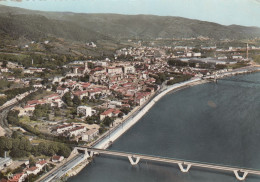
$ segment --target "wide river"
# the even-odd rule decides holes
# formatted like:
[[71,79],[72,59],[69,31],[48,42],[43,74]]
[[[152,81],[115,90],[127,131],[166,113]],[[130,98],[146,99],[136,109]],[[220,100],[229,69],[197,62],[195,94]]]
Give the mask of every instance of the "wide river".
[[[253,73],[255,74],[241,75],[220,80],[217,84],[213,83],[204,84],[184,89],[174,93],[170,93],[164,97],[135,125],[114,143],[109,149],[123,151],[154,155],[169,157],[188,160],[244,167],[256,169],[260,169],[260,73]],[[177,165],[172,165],[141,160],[137,166],[131,166],[127,158],[124,158],[103,155],[94,158],[94,161],[85,168],[76,176],[69,179],[70,182],[180,182],[233,182],[237,181],[233,172],[220,172],[212,170],[202,170],[194,167],[187,173],[182,173],[179,169]],[[249,175],[246,180],[248,182],[260,182],[260,177]],[[228,81],[231,79],[236,81]]]

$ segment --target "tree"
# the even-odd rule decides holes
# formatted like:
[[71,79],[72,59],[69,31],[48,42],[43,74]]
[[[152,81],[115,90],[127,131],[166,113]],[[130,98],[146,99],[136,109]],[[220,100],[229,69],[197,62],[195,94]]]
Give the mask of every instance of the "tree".
[[12,110],[8,113],[7,118],[8,122],[11,124],[15,124],[19,122],[18,116],[18,112],[20,111],[14,111]]
[[75,106],[79,106],[81,103],[81,101],[79,97],[78,96],[74,96],[74,99],[73,97],[72,101]]
[[80,81],[84,82],[88,82],[89,80],[89,75],[85,74],[87,75],[85,75],[82,77],[80,77]]
[[88,64],[88,68],[90,69],[94,69],[95,67],[93,63],[91,62],[86,63]]
[[18,138],[19,134],[19,132],[18,131],[14,131],[12,134],[12,137],[13,139]]
[[64,102],[65,103],[69,106],[73,106],[73,103],[71,98],[71,94],[72,93],[68,92],[64,94],[62,98],[62,99]]
[[59,149],[58,155],[63,156],[66,158],[68,158],[71,152],[71,149],[67,146],[63,144],[60,145],[60,151]]
[[57,92],[57,87],[54,83],[54,85],[52,85],[52,90],[53,92]]
[[118,117],[122,118],[124,115],[121,111],[118,115]]
[[29,160],[29,166],[31,167],[36,166],[36,162],[33,157],[30,157]]
[[120,110],[120,111],[124,113],[126,116],[130,111],[131,109],[127,107],[125,107]]
[[13,144],[12,140],[6,137],[0,137],[0,148],[1,148],[6,151],[8,151],[12,149]]
[[40,144],[39,142],[38,149],[39,153],[44,154],[42,155],[47,155],[48,153],[48,145],[46,143],[42,142]]
[[113,119],[109,117],[105,117],[104,121],[103,119],[103,124],[108,127],[115,121]]
[[9,155],[14,158],[19,158],[23,157],[28,156],[28,153],[24,150],[20,150],[20,149],[15,147],[15,148],[12,149]]

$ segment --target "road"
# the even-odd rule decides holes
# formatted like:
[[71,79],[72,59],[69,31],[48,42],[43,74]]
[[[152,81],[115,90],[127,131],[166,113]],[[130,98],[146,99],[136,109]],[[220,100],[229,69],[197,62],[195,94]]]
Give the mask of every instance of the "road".
[[1,126],[5,131],[7,135],[11,135],[12,131],[10,130],[8,125],[7,118],[8,113],[14,106],[19,104],[19,102],[31,93],[36,91],[38,90],[34,90],[34,91],[25,92],[25,93],[18,95],[14,98],[9,101],[7,101],[4,105],[0,106],[0,124]]
[[53,171],[49,172],[51,174],[47,174],[49,175],[43,177],[36,181],[43,182],[48,182],[54,180],[59,179],[69,171],[83,161],[84,161],[84,154],[79,153],[79,154],[74,157],[73,158],[62,165],[58,167],[58,168]]

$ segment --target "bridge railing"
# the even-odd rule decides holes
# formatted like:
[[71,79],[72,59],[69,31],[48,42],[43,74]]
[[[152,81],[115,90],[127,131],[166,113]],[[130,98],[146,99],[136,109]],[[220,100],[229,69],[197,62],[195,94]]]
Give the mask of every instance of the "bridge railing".
[[243,170],[247,170],[258,171],[260,174],[260,169],[250,168],[245,167],[241,166],[236,166],[224,164],[211,163],[207,162],[196,161],[183,159],[170,157],[161,156],[157,155],[145,154],[132,152],[128,152],[116,150],[105,150],[93,148],[88,148],[89,151],[93,150],[97,152],[100,151],[102,154],[102,151],[114,152],[117,153],[122,153],[126,154],[130,156],[145,156],[155,158],[167,159],[168,160],[182,161],[186,163],[193,163],[209,165],[216,166],[220,166],[230,168],[235,168]]

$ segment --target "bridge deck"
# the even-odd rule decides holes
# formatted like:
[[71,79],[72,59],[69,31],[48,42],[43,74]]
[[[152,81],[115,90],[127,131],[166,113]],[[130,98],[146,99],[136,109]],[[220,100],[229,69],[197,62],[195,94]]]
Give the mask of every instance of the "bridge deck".
[[257,175],[260,175],[260,170],[247,169],[245,168],[236,167],[221,165],[211,164],[203,163],[188,161],[181,160],[164,157],[153,156],[149,155],[139,154],[132,153],[107,150],[91,148],[84,148],[88,150],[87,151],[100,154],[104,154],[116,156],[125,157],[129,157],[140,158],[140,159],[153,161],[170,163],[175,164],[179,164],[190,165],[194,167],[198,167],[202,168],[213,169],[218,170],[236,172],[234,171],[240,172]]

